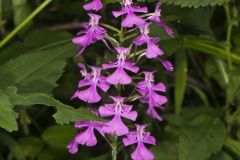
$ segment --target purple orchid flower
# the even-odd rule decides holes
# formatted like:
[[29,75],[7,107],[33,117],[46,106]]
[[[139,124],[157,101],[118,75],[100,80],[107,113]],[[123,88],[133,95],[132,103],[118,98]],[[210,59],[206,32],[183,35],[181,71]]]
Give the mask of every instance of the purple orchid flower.
[[103,76],[101,76],[101,68],[90,66],[92,72],[90,73],[83,72],[85,76],[85,78],[84,79],[79,81],[78,88],[81,88],[87,86],[91,86],[85,90],[80,91],[78,90],[76,91],[72,97],[72,99],[77,98],[84,101],[88,103],[96,103],[100,101],[101,99],[101,98],[97,91],[97,88],[99,88],[105,92],[107,92],[111,85],[106,82],[106,78]]
[[102,2],[100,1],[102,0],[93,0],[93,1],[89,3],[84,5],[83,8],[88,11],[95,10],[95,11],[99,11],[103,6]]
[[139,100],[143,103],[148,103],[149,107],[148,106],[147,114],[157,120],[161,121],[163,120],[161,116],[156,112],[155,108],[158,108],[163,109],[162,105],[166,103],[167,102],[167,98],[164,96],[160,95],[155,91],[165,92],[166,90],[166,88],[164,84],[162,83],[158,83],[156,86],[154,83],[154,72],[144,72],[145,78],[145,80],[141,82],[138,82],[136,86],[137,87],[137,91],[142,95],[142,98]]
[[135,160],[153,160],[154,158],[154,154],[145,147],[144,143],[150,144],[152,145],[156,145],[156,141],[154,137],[150,135],[150,132],[146,132],[145,129],[147,125],[136,125],[136,131],[134,132],[129,132],[123,140],[124,145],[127,146],[137,143],[137,147],[133,153],[131,155],[132,159]]
[[172,34],[174,34],[171,28],[166,25],[162,19],[161,21],[161,10],[160,6],[161,8],[161,4],[160,2],[156,4],[155,12],[150,15],[150,17],[146,18],[153,22],[162,27],[163,27],[163,28],[167,34],[171,37],[175,36]]
[[106,81],[111,84],[121,84],[126,85],[124,84],[129,84],[132,82],[132,78],[124,71],[124,69],[128,70],[134,73],[136,73],[139,71],[139,67],[135,66],[135,63],[127,60],[126,59],[127,54],[130,50],[130,48],[126,48],[121,47],[117,48],[116,47],[116,51],[118,52],[118,60],[116,61],[111,62],[108,64],[103,64],[103,68],[106,69],[113,68],[117,68],[111,75],[107,77]]
[[87,46],[94,43],[99,40],[103,40],[101,39],[105,38],[105,34],[107,31],[103,28],[98,25],[100,20],[101,16],[95,14],[89,13],[90,20],[88,24],[83,25],[84,29],[85,30],[80,31],[77,35],[78,36],[74,38],[73,37],[72,42],[78,46],[79,50],[76,56],[78,56],[83,53],[83,52]]
[[88,147],[95,146],[97,144],[97,140],[95,135],[94,133],[94,129],[98,131],[100,134],[104,136],[103,128],[104,124],[103,122],[91,121],[88,121],[84,122],[77,122],[75,123],[75,127],[80,129],[85,128],[87,128],[83,131],[80,131],[67,146],[68,149],[70,153],[74,154],[78,151],[78,147],[79,143],[81,145],[90,146]]
[[146,53],[145,54],[147,58],[155,58],[164,54],[162,50],[159,48],[157,44],[158,44],[159,38],[153,38],[148,35],[149,33],[149,27],[150,23],[146,23],[138,28],[140,28],[141,35],[134,40],[134,41],[132,42],[138,46],[140,46],[146,43],[147,45]]
[[127,14],[125,18],[121,23],[121,26],[126,27],[133,27],[134,25],[139,26],[144,24],[145,22],[145,20],[135,14],[135,12],[142,13],[147,13],[147,11],[148,11],[146,7],[133,6],[132,4],[132,0],[122,0],[122,2],[124,6],[122,9],[123,10],[117,11],[113,11],[113,15],[116,17],[118,17],[122,15]]
[[118,136],[121,136],[127,134],[129,131],[128,127],[123,123],[121,117],[135,121],[137,117],[137,112],[135,111],[131,111],[133,106],[131,105],[127,105],[123,103],[125,99],[126,98],[120,97],[112,97],[112,96],[110,97],[114,100],[114,104],[105,104],[105,105],[100,107],[99,110],[99,112],[100,116],[105,117],[114,116],[112,120],[108,122],[106,122],[104,127],[103,128],[104,132],[110,134],[114,134]]

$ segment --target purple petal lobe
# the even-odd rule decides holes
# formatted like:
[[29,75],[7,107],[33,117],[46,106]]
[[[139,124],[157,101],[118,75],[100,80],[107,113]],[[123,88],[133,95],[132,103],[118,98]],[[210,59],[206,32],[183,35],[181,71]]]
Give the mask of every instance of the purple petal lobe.
[[93,0],[93,1],[89,3],[84,5],[83,8],[88,11],[95,10],[96,11],[100,10],[103,6],[102,2],[99,0]]

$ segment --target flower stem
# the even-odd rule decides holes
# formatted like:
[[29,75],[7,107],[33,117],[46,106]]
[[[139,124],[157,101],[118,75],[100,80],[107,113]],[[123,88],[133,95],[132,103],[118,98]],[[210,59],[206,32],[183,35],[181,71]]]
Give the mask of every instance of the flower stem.
[[101,24],[102,26],[113,31],[117,32],[119,34],[121,31],[116,28],[115,27],[108,24],[102,23]]
[[[226,45],[225,50],[228,57],[227,59],[228,61],[228,79],[230,78],[232,73],[231,73],[233,65],[232,67],[231,47],[231,42],[232,30],[233,26],[231,12],[230,12],[231,10],[228,2],[224,6],[225,11],[227,20],[227,28],[226,43],[225,41]],[[230,85],[229,80],[226,87],[226,106],[227,112],[226,114],[227,128],[229,134],[231,131],[231,119],[230,98],[229,92],[230,90]]]
[[228,25],[227,29],[226,42],[226,47],[225,47],[228,57],[228,65],[230,71],[232,68],[231,50],[231,41],[232,29],[233,25],[231,16],[230,12],[230,8],[228,3],[226,3],[224,7],[225,9],[227,20],[227,27]]
[[22,22],[10,33],[0,42],[0,48],[1,48],[9,41],[22,29],[38,14],[39,13],[51,2],[53,1],[51,0],[46,0],[37,8]]
[[117,138],[119,138],[115,135],[113,138],[113,142],[112,147],[113,145],[112,150],[112,160],[117,160]]

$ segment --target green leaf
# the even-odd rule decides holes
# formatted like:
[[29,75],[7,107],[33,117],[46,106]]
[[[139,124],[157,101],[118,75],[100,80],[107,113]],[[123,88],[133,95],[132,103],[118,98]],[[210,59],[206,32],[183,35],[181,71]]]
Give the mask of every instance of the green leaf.
[[220,150],[225,142],[226,134],[225,126],[221,120],[215,117],[207,115],[201,115],[192,120],[191,124],[190,122],[191,127],[185,127],[182,129],[182,133],[179,138],[179,160],[206,160],[213,153],[215,153]]
[[27,35],[24,39],[24,43],[26,46],[33,47],[43,46],[49,44],[55,43],[60,41],[69,40],[72,38],[72,35],[66,32],[60,31],[42,30],[34,30],[34,31]]
[[29,49],[26,47],[25,47],[23,43],[17,41],[12,43],[10,43],[12,44],[8,46],[1,51],[0,58],[0,65],[5,63],[11,59],[16,57],[27,52]]
[[182,7],[201,7],[210,6],[221,5],[229,1],[230,0],[200,0],[202,1],[196,0],[162,0],[162,2],[169,4],[180,5]]
[[58,110],[57,111],[53,116],[58,124],[68,124],[71,122],[89,120],[102,120],[102,119],[96,116],[88,110],[82,107],[78,109],[74,109],[74,108],[68,105],[62,103],[58,100],[55,99],[49,95],[40,93],[35,93],[27,96],[19,95],[18,96],[17,91],[15,87],[10,87],[12,88],[8,88],[6,92],[10,98],[10,101],[15,105],[28,106],[36,104],[40,104],[48,106],[54,107]]
[[220,152],[219,152],[213,155],[209,160],[233,160],[233,158],[227,153],[222,151]]
[[44,147],[44,144],[42,140],[36,137],[24,137],[18,140],[18,141],[22,148],[23,148],[23,152],[25,155],[25,156],[30,158],[33,159],[37,156]]
[[18,129],[18,128],[17,124],[16,119],[18,115],[14,110],[13,112],[13,106],[8,97],[1,89],[0,92],[0,114],[1,112],[0,117],[0,127],[1,127],[5,129],[10,132],[11,132]]
[[19,144],[11,137],[7,135],[0,132],[0,142],[8,147],[11,153],[12,155],[13,153],[13,158],[14,156],[16,160],[26,160],[26,159],[23,153],[23,150]]
[[13,85],[17,86],[19,92],[25,93],[36,92],[49,93],[57,86],[56,82],[62,73],[64,68],[66,64],[66,59],[72,56],[74,52],[75,48],[72,44],[61,44],[63,45],[58,45],[54,47],[49,47],[45,49],[37,50],[30,52],[30,53],[19,56],[0,66],[0,75],[1,73],[0,82],[0,88],[6,88]]
[[43,132],[43,133],[41,137],[47,144],[53,148],[61,149],[65,149],[67,145],[73,138],[76,133],[77,130],[74,127],[70,126],[52,126],[48,128]]
[[184,50],[181,51],[176,53],[176,57],[175,62],[176,60],[175,69],[176,67],[175,76],[175,91],[174,95],[175,105],[175,112],[176,114],[180,114],[183,100],[186,88],[187,80],[187,56]]
[[190,13],[183,17],[182,21],[181,19],[181,23],[184,27],[185,26],[190,29],[191,29],[191,32],[194,32],[194,30],[196,34],[203,34],[209,36],[214,37],[214,35],[211,28],[210,24],[212,16],[214,12],[215,8],[207,7],[209,8],[201,8],[193,9]]
[[157,145],[153,147],[151,147],[151,151],[153,152],[155,156],[155,160],[178,160],[178,152],[177,154],[178,149],[178,145],[177,141],[169,140],[162,142]]
[[239,141],[232,139],[228,138],[226,142],[226,146],[232,150],[233,152],[239,156],[240,156],[240,141]]
[[[225,143],[227,137],[226,128],[222,122],[219,117],[221,116],[222,110],[214,110],[208,107],[185,107],[182,111],[180,115],[170,114],[164,116],[164,117],[168,123],[165,129],[166,134],[164,140],[170,141],[168,139],[176,143],[177,143],[175,148],[177,153],[171,153],[177,156],[177,160],[205,160],[209,158],[213,154],[217,152],[222,148]],[[168,156],[167,154],[163,156]]]

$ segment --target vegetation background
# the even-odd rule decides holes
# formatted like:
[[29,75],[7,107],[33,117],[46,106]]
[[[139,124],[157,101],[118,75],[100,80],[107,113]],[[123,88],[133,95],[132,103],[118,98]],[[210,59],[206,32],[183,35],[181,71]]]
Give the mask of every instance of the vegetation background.
[[[83,0],[0,0],[0,128],[0,160],[108,160],[111,154],[110,149],[99,135],[100,141],[96,147],[90,148],[80,147],[80,152],[76,155],[70,155],[66,149],[66,145],[77,131],[69,124],[77,120],[85,120],[97,118],[84,108],[84,103],[69,100],[75,89],[80,76],[76,63],[83,62],[90,64],[97,64],[105,60],[104,55],[109,53],[100,42],[88,48],[84,55],[78,58],[74,57],[77,48],[71,43],[71,39],[80,27],[82,22],[89,20],[82,8]],[[143,60],[140,64],[147,68],[155,67],[163,72],[156,78],[167,83],[169,101],[166,109],[162,114],[165,119],[164,123],[159,123],[144,115],[145,107],[137,106],[142,118],[152,125],[150,129],[158,140],[158,144],[150,149],[155,153],[155,160],[240,160],[240,154],[240,29],[239,25],[240,17],[240,0],[162,0],[163,4],[162,18],[174,29],[175,38],[168,38],[160,27],[152,26],[151,34],[161,37],[160,47],[165,51],[165,56],[174,63],[175,69],[173,73],[166,73],[159,63],[149,63]],[[105,6],[102,12],[104,22],[116,25],[120,24],[110,13],[116,6],[116,0],[104,0]],[[129,160],[129,151],[121,147],[119,151],[120,160]],[[139,0],[135,3],[147,5],[154,10],[155,0]]]

